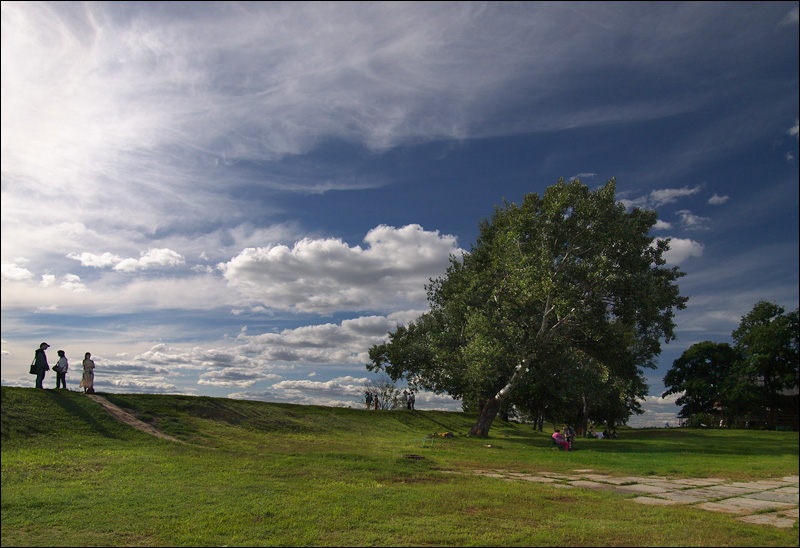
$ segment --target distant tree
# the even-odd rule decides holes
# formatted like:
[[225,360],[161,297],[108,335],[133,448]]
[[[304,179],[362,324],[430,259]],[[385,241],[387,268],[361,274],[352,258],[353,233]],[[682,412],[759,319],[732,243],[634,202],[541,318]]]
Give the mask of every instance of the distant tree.
[[643,367],[652,367],[662,341],[674,338],[673,310],[685,308],[686,298],[680,296],[676,281],[684,274],[677,269],[664,267],[663,253],[669,248],[667,240],[656,240],[648,234],[657,220],[657,213],[636,208],[629,212],[616,200],[614,179],[593,192],[578,181],[567,183],[562,179],[543,193],[526,195],[521,206],[507,203],[480,225],[480,235],[472,250],[460,259],[453,257],[445,276],[431,282],[427,289],[431,312],[389,334],[389,342],[371,348],[368,369],[385,371],[395,380],[410,374],[427,389],[478,404],[480,414],[470,434],[487,436],[493,420],[505,402],[516,401],[524,387],[544,381],[555,362],[547,357],[575,348],[618,374],[612,360],[621,361],[628,375]]
[[396,384],[388,375],[384,373],[373,379],[366,381],[363,386],[364,390],[378,395],[378,409],[387,410],[397,409],[401,405],[400,394],[400,390],[396,388]]
[[798,357],[800,330],[798,323],[798,310],[786,314],[784,308],[768,301],[760,301],[742,319],[739,326],[732,334],[739,357],[739,361],[732,389],[732,395],[750,402],[765,418],[768,424],[774,425],[777,413],[784,407],[785,395],[786,391],[798,388]]
[[728,344],[705,341],[691,346],[675,361],[663,380],[665,386],[668,390],[661,397],[683,393],[675,402],[682,407],[678,417],[689,419],[699,414],[713,414],[719,405],[729,410],[733,402],[732,389],[732,379],[735,375],[736,365],[739,360],[737,351]]

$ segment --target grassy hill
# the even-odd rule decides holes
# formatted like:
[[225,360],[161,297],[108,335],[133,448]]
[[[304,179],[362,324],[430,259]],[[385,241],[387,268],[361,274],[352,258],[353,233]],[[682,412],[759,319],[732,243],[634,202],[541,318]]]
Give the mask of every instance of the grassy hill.
[[[798,433],[712,430],[627,430],[620,440],[579,440],[576,452],[567,453],[549,450],[549,433],[534,432],[528,425],[496,423],[488,440],[465,437],[475,415],[428,411],[373,411],[245,401],[203,397],[103,393],[108,400],[185,443],[176,443],[151,436],[112,419],[99,404],[77,392],[2,387],[2,545],[117,545],[574,545],[758,545],[771,546],[798,545],[797,532],[744,524],[729,517],[682,506],[655,508],[634,504],[618,494],[499,480],[472,474],[475,469],[569,472],[582,468],[615,475],[719,476],[746,479],[798,474]],[[424,434],[452,432],[455,438],[437,438],[433,447],[419,445]]]

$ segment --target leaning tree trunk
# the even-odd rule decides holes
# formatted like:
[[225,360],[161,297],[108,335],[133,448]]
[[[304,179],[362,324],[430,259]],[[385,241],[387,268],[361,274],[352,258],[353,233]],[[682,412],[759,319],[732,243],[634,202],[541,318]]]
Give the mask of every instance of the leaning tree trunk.
[[482,407],[477,420],[467,435],[482,437],[487,437],[490,428],[501,407],[503,400],[496,395],[486,401]]
[[516,367],[514,373],[506,385],[492,397],[487,400],[483,405],[480,411],[478,419],[469,432],[469,436],[487,437],[490,428],[501,407],[513,388],[520,380],[526,371],[529,358],[525,358]]

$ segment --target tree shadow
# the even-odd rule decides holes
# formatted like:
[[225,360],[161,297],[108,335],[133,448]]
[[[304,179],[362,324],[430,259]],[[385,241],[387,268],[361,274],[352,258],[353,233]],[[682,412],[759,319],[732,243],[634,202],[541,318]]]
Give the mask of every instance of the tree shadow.
[[88,426],[90,430],[107,438],[116,439],[121,439],[120,436],[115,434],[110,431],[97,419],[80,404],[76,398],[67,393],[63,393],[56,390],[48,390],[47,393],[52,402],[59,406],[68,414],[81,420]]

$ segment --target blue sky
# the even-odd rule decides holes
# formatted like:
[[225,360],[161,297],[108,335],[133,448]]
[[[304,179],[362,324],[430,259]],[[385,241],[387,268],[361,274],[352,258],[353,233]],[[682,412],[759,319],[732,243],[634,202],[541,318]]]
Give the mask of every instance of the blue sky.
[[[763,298],[793,310],[798,306],[798,2],[518,3],[3,2],[2,7],[2,385],[34,386],[27,367],[40,341],[65,351],[73,366],[67,383],[77,390],[81,357],[89,350],[97,360],[96,387],[105,392],[179,393],[327,405],[355,405],[360,399],[369,347],[384,340],[388,331],[426,311],[425,282],[444,273],[449,256],[471,248],[479,223],[505,199],[518,202],[526,192],[542,192],[561,177],[579,179],[593,188],[616,176],[618,196],[628,206],[655,209],[660,217],[652,235],[673,240],[668,259],[688,274],[679,283],[689,307],[677,315],[677,339],[664,347],[658,370],[646,370],[652,391],[634,425],[660,425],[675,418],[674,397],[661,400],[663,374],[684,349],[701,340],[727,341],[742,316]],[[450,396],[421,393],[419,409],[458,409]]]

